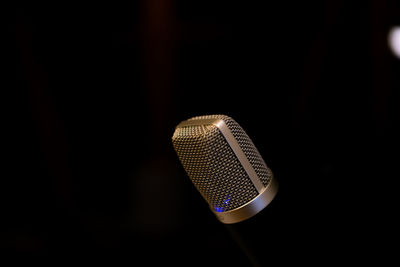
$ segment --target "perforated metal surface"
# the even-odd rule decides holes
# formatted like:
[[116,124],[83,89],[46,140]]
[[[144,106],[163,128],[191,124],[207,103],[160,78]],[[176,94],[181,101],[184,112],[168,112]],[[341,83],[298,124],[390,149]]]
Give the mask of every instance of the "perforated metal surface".
[[[217,126],[212,124],[204,125],[177,127],[175,131],[172,139],[174,147],[182,164],[188,175],[198,190],[211,206],[218,212],[228,211],[239,207],[250,201],[258,195],[257,191],[249,177]],[[200,116],[189,119],[188,121],[204,119],[222,119],[230,130],[263,184],[267,186],[272,177],[272,173],[263,160],[258,151],[248,136],[240,126],[230,117],[223,115],[211,115],[209,116]]]

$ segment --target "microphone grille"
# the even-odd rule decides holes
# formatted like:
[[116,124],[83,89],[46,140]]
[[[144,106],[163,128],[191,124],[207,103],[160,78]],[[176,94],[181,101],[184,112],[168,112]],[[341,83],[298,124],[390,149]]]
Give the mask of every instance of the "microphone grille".
[[272,172],[266,165],[260,154],[249,137],[236,121],[225,115],[209,115],[194,117],[179,124],[176,128],[172,138],[173,145],[184,168],[193,183],[212,208],[217,212],[225,212],[239,207],[249,202],[257,196],[259,192],[224,136],[218,127],[209,121],[215,121],[222,120],[230,131],[257,175],[262,185],[266,188],[272,179]]

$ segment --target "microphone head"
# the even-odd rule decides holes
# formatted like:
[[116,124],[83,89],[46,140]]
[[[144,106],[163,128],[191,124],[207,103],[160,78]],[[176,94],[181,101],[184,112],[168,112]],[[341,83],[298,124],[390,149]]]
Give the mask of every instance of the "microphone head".
[[174,148],[186,172],[197,189],[208,203],[211,209],[220,221],[224,223],[234,223],[242,221],[251,217],[258,213],[270,203],[277,193],[278,185],[271,171],[267,166],[258,151],[249,137],[236,121],[225,115],[209,115],[193,117],[180,123],[176,128],[172,138]]

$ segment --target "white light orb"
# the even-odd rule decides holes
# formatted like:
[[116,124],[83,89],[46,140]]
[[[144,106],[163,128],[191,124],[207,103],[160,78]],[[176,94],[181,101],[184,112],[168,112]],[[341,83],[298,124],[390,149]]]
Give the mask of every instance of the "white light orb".
[[389,32],[388,38],[389,46],[396,57],[400,59],[400,26],[394,26]]

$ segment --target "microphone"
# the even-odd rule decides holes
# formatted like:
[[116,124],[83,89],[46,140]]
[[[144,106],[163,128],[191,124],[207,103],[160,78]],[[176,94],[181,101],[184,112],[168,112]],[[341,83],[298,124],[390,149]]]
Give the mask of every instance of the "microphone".
[[238,123],[228,116],[224,115],[208,115],[193,117],[178,124],[172,138],[172,142],[179,159],[192,182],[207,202],[218,220],[227,225],[229,231],[256,266],[258,261],[254,258],[253,245],[249,244],[249,236],[262,234],[268,226],[263,223],[259,231],[254,227],[256,219],[251,218],[268,206],[275,197],[278,191],[278,184],[272,173],[249,137]]
[[222,223],[229,224],[240,222],[254,216],[266,207],[274,198],[278,190],[278,184],[271,171],[267,166],[258,151],[249,137],[237,122],[225,115],[209,115],[207,116],[198,116],[181,122],[176,128],[172,138],[172,142],[176,152],[186,172],[197,189],[205,199],[216,216]]

